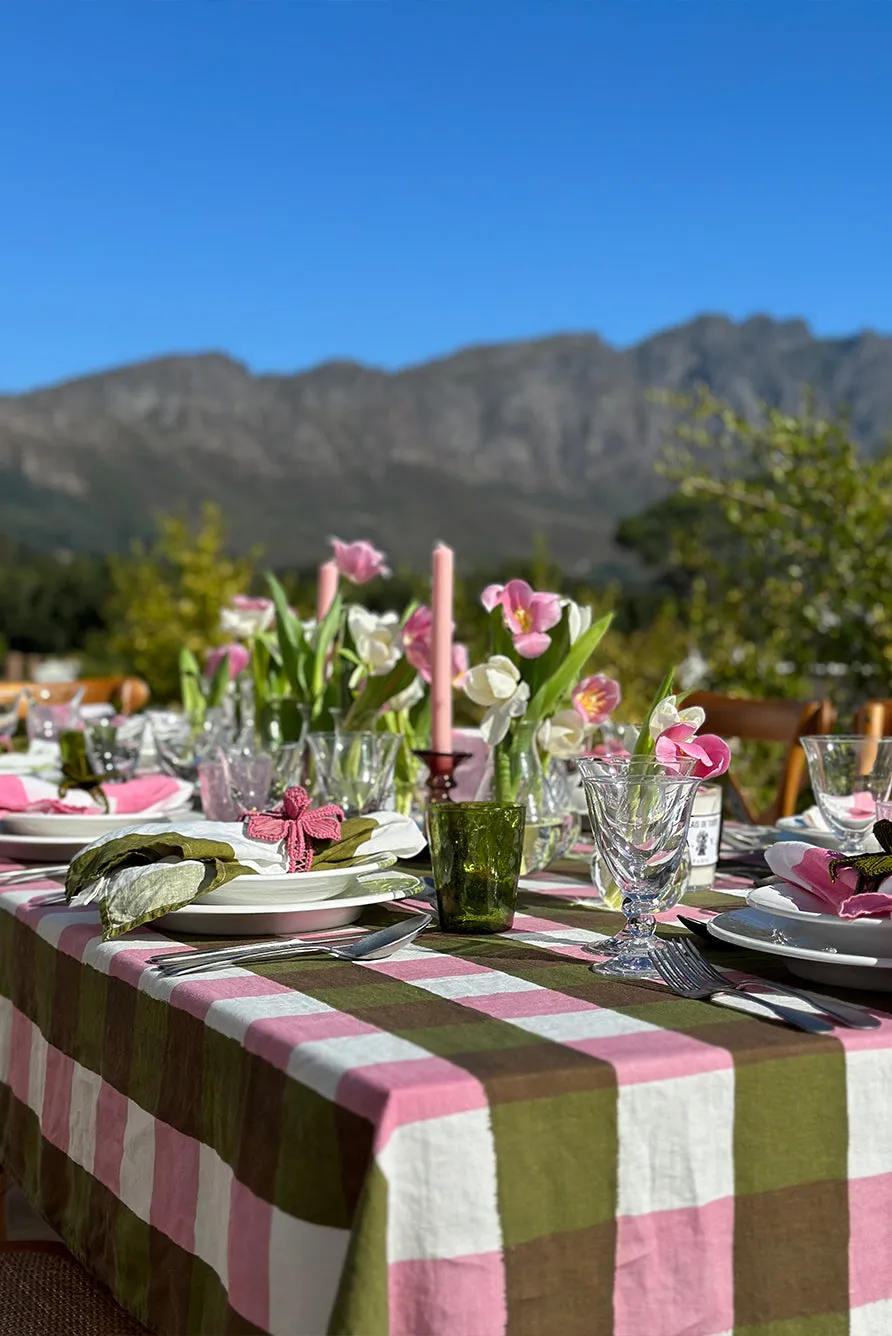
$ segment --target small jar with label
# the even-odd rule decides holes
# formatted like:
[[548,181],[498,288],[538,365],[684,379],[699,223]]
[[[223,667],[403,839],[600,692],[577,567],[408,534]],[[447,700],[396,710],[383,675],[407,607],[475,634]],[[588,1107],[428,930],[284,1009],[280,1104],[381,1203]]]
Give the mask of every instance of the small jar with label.
[[703,785],[699,790],[694,800],[688,835],[688,850],[690,861],[688,888],[692,890],[703,890],[712,888],[717,867],[722,823],[722,788],[717,785]]

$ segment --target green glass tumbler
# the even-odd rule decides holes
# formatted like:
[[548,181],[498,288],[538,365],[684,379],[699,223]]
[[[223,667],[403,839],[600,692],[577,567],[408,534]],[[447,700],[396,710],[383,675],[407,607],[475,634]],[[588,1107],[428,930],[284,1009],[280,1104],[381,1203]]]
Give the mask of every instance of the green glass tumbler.
[[525,811],[522,805],[494,802],[444,802],[430,805],[428,816],[433,873],[437,893],[440,927],[445,931],[467,934],[494,933],[510,929],[513,923],[523,850]]

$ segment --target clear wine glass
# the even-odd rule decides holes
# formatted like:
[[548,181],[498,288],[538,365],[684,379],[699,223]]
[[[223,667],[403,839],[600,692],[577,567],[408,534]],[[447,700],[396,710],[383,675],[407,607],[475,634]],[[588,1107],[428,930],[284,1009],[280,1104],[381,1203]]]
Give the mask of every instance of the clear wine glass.
[[595,840],[606,870],[622,891],[626,927],[617,939],[615,953],[601,964],[591,965],[594,972],[621,978],[659,978],[651,962],[655,924],[654,916],[670,894],[684,854],[694,798],[701,780],[692,773],[697,761],[681,760],[670,773],[652,757],[634,757],[608,761],[582,757],[580,764]]
[[820,811],[831,832],[838,837],[840,852],[848,855],[860,853],[877,818],[876,803],[887,801],[892,787],[892,738],[877,739],[862,735],[841,735],[802,737],[801,742],[807,758],[812,789]]

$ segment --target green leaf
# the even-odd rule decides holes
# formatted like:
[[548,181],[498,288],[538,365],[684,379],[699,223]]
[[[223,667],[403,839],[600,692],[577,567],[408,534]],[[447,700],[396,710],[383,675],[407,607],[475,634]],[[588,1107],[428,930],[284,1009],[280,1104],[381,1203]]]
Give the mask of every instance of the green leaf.
[[328,655],[340,628],[342,618],[343,602],[341,595],[337,594],[317,631],[315,653],[313,662],[311,686],[314,700],[322,697],[325,687],[325,669]]
[[209,683],[207,697],[207,703],[210,708],[215,708],[221,705],[225,697],[230,681],[230,656],[228,652],[222,656],[216,667]]
[[640,733],[633,754],[637,756],[645,756],[653,754],[655,743],[650,734],[650,721],[654,712],[662,700],[673,693],[673,687],[675,672],[675,666],[668,671],[653,698],[642,725]]
[[536,659],[522,661],[521,670],[524,680],[528,682],[532,695],[556,673],[570,652],[569,608],[564,608],[560,623],[550,632],[552,642],[546,652]]
[[253,641],[251,649],[251,670],[254,688],[256,706],[259,711],[269,701],[274,675],[271,671],[271,658],[270,649],[265,639],[258,637]]
[[364,688],[357,696],[348,712],[343,724],[344,731],[359,731],[372,726],[377,720],[379,714],[390,699],[410,686],[415,676],[415,669],[403,657],[387,675],[367,678]]
[[194,654],[184,646],[179,653],[179,667],[181,700],[185,714],[194,723],[199,724],[203,720],[206,707],[206,701],[202,686],[202,676],[200,667]]
[[305,700],[307,695],[306,674],[304,664],[308,653],[302,626],[291,610],[284,590],[272,572],[266,572],[265,576],[275,607],[278,645],[283,669],[291,690],[298,699]]
[[571,649],[557,670],[550,679],[542,684],[534,695],[526,712],[526,718],[538,722],[551,716],[562,697],[569,693],[611,623],[613,613],[602,618],[585,632]]

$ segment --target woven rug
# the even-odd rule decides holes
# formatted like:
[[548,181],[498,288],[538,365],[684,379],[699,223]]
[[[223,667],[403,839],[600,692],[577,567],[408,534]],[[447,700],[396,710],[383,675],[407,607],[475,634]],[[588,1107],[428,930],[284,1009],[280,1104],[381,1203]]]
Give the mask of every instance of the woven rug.
[[0,1244],[0,1336],[146,1336],[145,1329],[120,1308],[112,1299],[60,1245],[52,1244]]
[[147,1336],[146,1330],[117,1305],[110,1295],[76,1261],[53,1232],[31,1209],[20,1190],[6,1181],[0,1171],[0,1336]]

